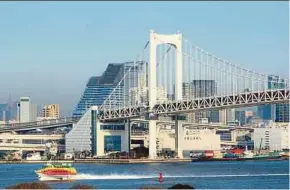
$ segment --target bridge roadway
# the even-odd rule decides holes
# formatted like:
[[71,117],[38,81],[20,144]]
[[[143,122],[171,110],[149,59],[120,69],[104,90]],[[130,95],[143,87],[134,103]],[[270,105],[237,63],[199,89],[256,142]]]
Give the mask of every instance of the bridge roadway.
[[[56,135],[38,135],[40,134],[30,135],[31,134],[27,135],[13,134],[2,133],[1,135],[0,133],[0,139],[3,140],[12,140],[10,139],[19,140],[57,140],[64,139],[64,135],[54,134]],[[1,143],[0,145],[1,147]]]
[[43,129],[61,127],[72,126],[73,123],[77,121],[76,119],[69,117],[68,118],[64,118],[49,120],[40,121],[34,122],[20,123],[12,124],[0,125],[0,133],[14,131],[16,132],[25,131],[39,129]]
[[184,113],[206,110],[217,109],[227,109],[243,107],[256,106],[265,104],[282,103],[289,103],[290,97],[290,93],[289,89],[276,90],[269,90],[261,92],[246,92],[234,95],[221,96],[217,96],[204,98],[200,98],[192,100],[186,100],[166,102],[157,104],[156,103],[150,111],[148,105],[132,107],[119,108],[113,109],[101,108],[99,111],[99,120],[104,122],[105,121],[123,120],[126,119],[136,118],[146,114],[146,113],[150,113],[154,115],[174,114],[176,115]]
[[[185,113],[205,110],[218,109],[229,109],[233,108],[254,106],[266,104],[281,103],[289,103],[290,98],[290,91],[285,89],[281,90],[268,90],[264,92],[247,92],[236,95],[222,96],[218,96],[205,98],[201,98],[192,100],[174,101],[164,103],[156,104],[150,112],[148,105],[142,106],[119,108],[121,109],[109,109],[101,108],[99,111],[99,120],[103,122],[107,122],[119,120],[132,119],[140,117],[150,113],[154,115],[165,115],[169,114],[176,115]],[[0,133],[5,132],[13,131],[17,132],[38,129],[42,129],[60,127],[71,126],[78,120],[73,118],[70,117],[66,118],[61,118],[53,120],[47,120],[34,122],[13,124],[4,125],[0,125]]]
[[[3,151],[11,150],[15,151],[19,150],[34,151],[43,151],[46,149],[46,145],[44,144],[28,144],[22,143],[22,140],[59,140],[64,139],[64,135],[27,135],[11,134],[4,133],[0,134],[0,150]],[[9,140],[13,142],[8,143]],[[17,142],[14,141],[16,140]]]
[[46,149],[46,145],[44,144],[29,144],[13,143],[0,143],[0,150],[3,151],[16,151],[20,150],[33,151],[45,151]]

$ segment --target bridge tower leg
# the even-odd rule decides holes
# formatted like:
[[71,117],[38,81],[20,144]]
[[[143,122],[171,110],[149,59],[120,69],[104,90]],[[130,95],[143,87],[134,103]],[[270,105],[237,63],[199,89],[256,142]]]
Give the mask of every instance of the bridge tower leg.
[[155,159],[157,157],[156,144],[156,130],[157,132],[156,120],[150,119],[149,122],[149,158],[151,159]]
[[177,153],[177,157],[181,159],[183,158],[182,141],[183,136],[183,132],[182,121],[178,119],[180,118],[177,116],[175,116],[175,152]]
[[[168,35],[158,34],[151,30],[150,31],[150,54],[149,71],[148,75],[149,99],[149,107],[151,112],[156,103],[157,97],[156,88],[157,90],[156,79],[156,52],[157,46],[161,44],[169,44],[175,47],[177,54],[176,64],[175,89],[175,100],[182,100],[182,34],[176,34]],[[149,122],[149,158],[156,158],[156,119],[150,119]],[[155,117],[157,116],[152,116]]]
[[127,120],[125,123],[125,129],[124,127],[125,131],[125,136],[124,140],[125,138],[124,147],[124,151],[129,153],[130,149],[130,140],[131,142],[130,137],[131,139],[130,134],[130,128],[131,128],[130,124],[130,120]]

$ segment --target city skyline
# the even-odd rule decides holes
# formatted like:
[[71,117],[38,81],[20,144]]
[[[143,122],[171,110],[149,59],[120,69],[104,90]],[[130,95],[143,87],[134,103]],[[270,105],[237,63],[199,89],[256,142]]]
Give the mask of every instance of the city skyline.
[[[168,33],[173,33],[179,30],[196,44],[233,62],[262,73],[281,75],[285,77],[288,73],[288,6],[286,2],[278,2],[256,3],[248,2],[230,3],[190,2],[179,4],[173,3],[156,3],[146,4],[141,2],[131,3],[101,3],[97,2],[85,3],[76,2],[67,6],[63,3],[51,3],[46,6],[42,3],[13,3],[4,3],[0,10],[0,18],[10,18],[0,20],[0,29],[3,33],[0,37],[0,50],[3,54],[0,58],[1,66],[0,83],[2,87],[0,91],[0,102],[6,103],[10,92],[13,100],[18,100],[22,96],[28,96],[37,104],[60,104],[65,115],[70,115],[84,89],[86,83],[91,76],[98,76],[102,74],[109,63],[130,61],[135,59],[136,55],[141,49],[143,44],[148,40],[149,29],[153,28],[157,31]],[[113,14],[108,13],[100,10],[108,10],[109,5]],[[191,25],[186,24],[188,17],[192,21]],[[246,22],[235,22],[235,20],[241,20],[242,16]],[[175,7],[176,15],[170,15]],[[255,9],[259,9],[259,15],[255,14]],[[102,14],[106,18],[100,19]],[[132,12],[131,9],[140,11]],[[147,15],[147,20],[142,16]],[[121,27],[124,22],[126,27]],[[281,67],[276,67],[278,62]],[[113,30],[114,26],[119,30]]]

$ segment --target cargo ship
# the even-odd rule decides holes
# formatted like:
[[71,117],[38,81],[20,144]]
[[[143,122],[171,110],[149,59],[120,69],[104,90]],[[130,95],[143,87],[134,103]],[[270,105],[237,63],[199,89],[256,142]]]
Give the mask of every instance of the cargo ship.
[[34,172],[37,174],[40,181],[44,181],[59,180],[73,180],[77,173],[76,169],[69,164],[61,163],[62,164],[48,162],[50,163],[45,164],[42,168]]
[[224,154],[223,157],[219,158],[215,158],[214,155],[213,151],[205,151],[201,153],[197,154],[192,154],[191,159],[192,157],[192,162],[214,161],[238,161],[257,160],[281,160],[285,159],[279,152],[266,154],[263,155],[263,154],[254,155],[251,151],[238,149],[234,149]]

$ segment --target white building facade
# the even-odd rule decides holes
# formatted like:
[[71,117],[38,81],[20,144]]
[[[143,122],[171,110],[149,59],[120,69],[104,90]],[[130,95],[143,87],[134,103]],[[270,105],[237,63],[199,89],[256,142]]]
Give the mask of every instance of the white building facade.
[[66,153],[73,153],[76,151],[90,151],[93,156],[103,156],[108,153],[117,151],[120,152],[129,152],[129,140],[128,123],[104,123],[98,122],[97,117],[97,108],[93,105],[73,127],[71,131],[65,136],[66,146]]
[[[204,129],[190,128],[183,128],[181,134],[180,144],[179,146],[183,153],[183,157],[188,157],[190,151],[200,151],[207,150],[220,151],[221,149],[221,143],[220,136],[215,132],[217,131],[205,128]],[[160,129],[158,133],[157,132],[158,144],[157,150],[160,152],[163,150],[170,150],[174,151],[175,149],[175,129],[171,129],[167,127],[167,128]]]
[[29,122],[30,120],[30,98],[28,97],[21,97],[20,100],[20,122]]
[[37,121],[37,106],[34,104],[32,104],[29,97],[22,97],[20,98],[19,109],[19,121],[22,122],[30,122]]
[[261,144],[261,148],[264,149],[268,149],[271,151],[275,151],[275,150],[279,151],[283,149],[289,149],[289,130],[288,126],[283,127],[281,126],[273,126],[271,127],[259,128],[255,128],[253,133],[254,147],[255,149],[259,149]]

